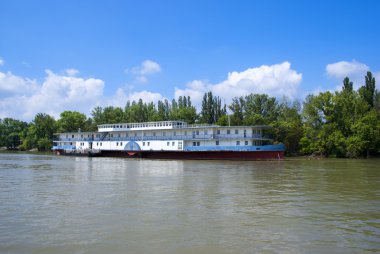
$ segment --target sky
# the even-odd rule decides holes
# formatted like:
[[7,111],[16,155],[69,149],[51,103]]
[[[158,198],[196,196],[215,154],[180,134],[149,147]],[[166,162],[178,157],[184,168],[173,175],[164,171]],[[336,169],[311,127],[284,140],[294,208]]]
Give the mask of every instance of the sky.
[[0,119],[8,117],[31,122],[37,113],[47,113],[58,119],[60,113],[66,110],[78,111],[89,116],[96,106],[124,107],[127,101],[142,99],[146,102],[189,96],[199,109],[204,92],[211,91],[228,104],[232,98],[253,93],[264,93],[280,99],[285,96],[293,100],[302,100],[309,94],[339,90],[344,77],[349,76],[356,88],[363,86],[365,73],[370,70],[380,81],[380,1],[345,1],[249,0],[220,1],[202,0],[125,1],[65,0],[46,1],[40,0],[0,0]]

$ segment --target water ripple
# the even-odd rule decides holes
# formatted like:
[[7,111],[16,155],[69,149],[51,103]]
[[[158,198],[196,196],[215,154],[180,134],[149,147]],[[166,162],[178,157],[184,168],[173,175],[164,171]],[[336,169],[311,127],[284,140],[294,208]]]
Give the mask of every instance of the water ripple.
[[380,219],[379,215],[380,193],[380,173],[377,167],[379,160],[347,160],[260,162],[135,160],[114,158],[80,158],[25,154],[0,154],[0,253],[246,253],[359,253],[380,251]]

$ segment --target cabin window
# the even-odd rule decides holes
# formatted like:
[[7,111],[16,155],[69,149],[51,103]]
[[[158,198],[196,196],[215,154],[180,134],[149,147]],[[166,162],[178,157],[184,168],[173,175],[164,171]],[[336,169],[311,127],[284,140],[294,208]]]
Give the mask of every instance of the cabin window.
[[74,135],[72,135],[72,138],[74,138]]
[[124,143],[120,142],[120,146],[124,145],[122,144]]
[[196,146],[196,142],[193,142],[193,146]]
[[118,134],[118,137],[120,137],[120,134]]
[[235,130],[235,134],[238,134],[240,132],[237,130]]
[[220,130],[217,130],[217,134],[219,135],[220,134]]
[[83,138],[83,135],[81,135],[81,138]]
[[208,133],[208,131],[206,130],[204,130],[204,134],[207,135]]
[[97,141],[96,146],[99,146],[99,143]]
[[197,129],[196,134],[197,135],[199,135],[199,131]]
[[102,146],[102,142],[100,142],[100,146]]
[[175,142],[172,142],[172,146],[175,146]]
[[167,142],[167,146],[171,145],[170,144],[170,142]]
[[216,143],[217,147],[219,145],[219,141],[217,139]]
[[182,142],[178,142],[178,149],[181,150],[182,150]]
[[247,146],[248,145],[248,141],[245,141],[245,145]]
[[197,142],[197,146],[200,146],[200,142]]
[[150,142],[147,142],[147,146],[150,146]]
[[145,142],[143,142],[143,146],[145,146]]
[[120,144],[117,142],[116,145],[117,146]]
[[236,145],[239,146],[240,145],[240,141],[236,141]]

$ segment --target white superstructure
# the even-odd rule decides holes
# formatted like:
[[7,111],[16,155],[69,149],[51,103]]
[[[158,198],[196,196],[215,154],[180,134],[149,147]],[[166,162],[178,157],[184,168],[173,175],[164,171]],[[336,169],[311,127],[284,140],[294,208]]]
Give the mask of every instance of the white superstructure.
[[264,126],[224,126],[200,124],[191,125],[181,121],[161,121],[157,122],[129,123],[106,124],[99,125],[97,132],[75,132],[61,133],[57,134],[57,139],[54,141],[55,145],[52,149],[67,149],[84,150],[88,149],[97,150],[112,150],[143,151],[147,150],[158,151],[192,151],[208,149],[209,150],[244,150],[257,149],[270,139],[264,137],[262,131],[268,127]]

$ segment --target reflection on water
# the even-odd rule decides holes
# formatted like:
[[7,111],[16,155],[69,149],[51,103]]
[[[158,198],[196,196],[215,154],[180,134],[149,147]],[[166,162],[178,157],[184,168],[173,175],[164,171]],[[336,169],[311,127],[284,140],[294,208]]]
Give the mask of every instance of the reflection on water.
[[251,253],[255,252],[314,253],[359,253],[380,251],[380,172],[378,168],[379,160],[332,160],[310,161],[302,160],[263,162],[147,160],[111,158],[60,157],[40,155],[0,153],[0,253]]

